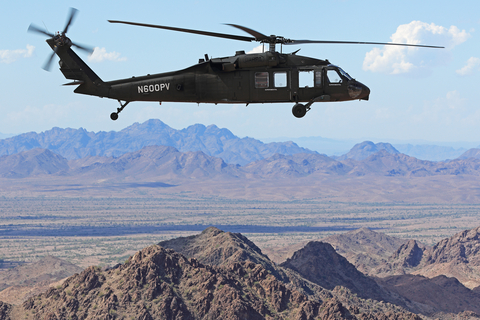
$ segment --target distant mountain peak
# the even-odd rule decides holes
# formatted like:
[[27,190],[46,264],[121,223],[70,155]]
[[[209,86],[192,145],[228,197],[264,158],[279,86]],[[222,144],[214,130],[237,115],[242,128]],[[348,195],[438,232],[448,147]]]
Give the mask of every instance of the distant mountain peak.
[[471,158],[480,159],[480,148],[473,148],[468,150],[458,157],[457,159],[467,159]]
[[399,154],[400,152],[396,149],[389,143],[374,143],[370,141],[364,141],[364,142],[356,144],[348,153],[338,158],[338,160],[352,159],[360,161],[365,159],[374,154],[380,152],[378,151],[384,150],[391,154]]

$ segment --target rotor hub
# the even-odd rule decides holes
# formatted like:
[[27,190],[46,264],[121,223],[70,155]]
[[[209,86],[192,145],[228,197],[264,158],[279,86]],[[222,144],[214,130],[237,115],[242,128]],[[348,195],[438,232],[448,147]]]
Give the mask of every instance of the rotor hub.
[[66,46],[70,47],[72,45],[72,41],[63,33],[57,32],[53,39],[57,47]]

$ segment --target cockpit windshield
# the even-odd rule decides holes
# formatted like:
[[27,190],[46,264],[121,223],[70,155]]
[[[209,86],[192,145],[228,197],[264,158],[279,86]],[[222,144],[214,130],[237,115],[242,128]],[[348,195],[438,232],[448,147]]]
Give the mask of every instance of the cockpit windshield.
[[354,79],[346,72],[341,68],[339,67],[338,69],[341,74],[349,80],[350,80]]
[[353,80],[353,78],[346,72],[341,68],[335,65],[330,65],[328,66],[335,67],[341,75],[349,80]]

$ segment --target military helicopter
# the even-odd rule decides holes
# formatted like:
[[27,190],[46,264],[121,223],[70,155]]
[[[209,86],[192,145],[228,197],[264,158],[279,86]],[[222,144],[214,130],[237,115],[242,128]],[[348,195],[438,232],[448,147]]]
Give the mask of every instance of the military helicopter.
[[293,102],[292,114],[300,119],[310,110],[313,103],[356,100],[369,100],[370,88],[353,78],[339,66],[333,65],[329,61],[296,55],[298,51],[286,54],[275,50],[277,45],[321,44],[360,44],[406,46],[414,47],[443,48],[438,46],[396,43],[339,41],[295,40],[273,35],[268,36],[246,27],[234,24],[227,24],[251,35],[243,36],[124,21],[108,20],[109,22],[176,31],[249,42],[256,41],[268,46],[267,52],[247,54],[243,51],[237,51],[234,56],[218,58],[209,58],[207,54],[196,64],[182,70],[110,81],[104,81],[72,50],[71,46],[92,53],[91,48],[73,43],[66,35],[67,31],[78,11],[72,7],[64,30],[54,35],[32,24],[27,31],[40,33],[50,37],[46,41],[54,51],[43,67],[48,71],[55,53],[59,58],[60,70],[66,78],[74,81],[64,85],[77,85],[76,93],[116,99],[121,106],[109,116],[113,120],[117,120],[120,112],[132,101],[178,102],[247,104],[254,103],[280,103]]

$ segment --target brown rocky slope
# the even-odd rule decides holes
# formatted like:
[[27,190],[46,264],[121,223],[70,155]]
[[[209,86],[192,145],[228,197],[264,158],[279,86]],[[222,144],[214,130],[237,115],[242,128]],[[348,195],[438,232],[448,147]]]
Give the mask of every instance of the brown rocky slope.
[[392,237],[363,228],[323,239],[322,241],[329,243],[343,256],[359,270],[368,275],[378,277],[384,277],[411,273],[432,278],[442,275],[458,279],[462,284],[471,289],[480,286],[480,226],[472,229],[463,231],[441,241],[432,247],[428,248],[415,240],[408,240]]
[[[360,272],[344,258],[335,252],[329,244],[312,242],[302,249],[296,252],[289,263],[277,265],[264,255],[256,245],[239,233],[224,232],[214,227],[209,227],[200,234],[160,242],[159,245],[173,249],[188,257],[195,258],[201,262],[214,264],[219,266],[226,265],[233,261],[253,261],[260,264],[279,280],[286,283],[288,287],[303,292],[311,299],[326,301],[334,297],[347,306],[359,308],[363,310],[380,310],[384,312],[401,312],[402,308],[407,307],[412,311],[427,314],[435,313],[436,308],[428,306],[418,305],[415,301],[409,302],[378,285],[373,279],[367,277]],[[310,246],[314,248],[320,247],[319,250],[309,250]],[[365,302],[365,298],[370,301],[375,300],[375,303]],[[366,232],[370,234],[369,230],[364,230],[356,233]],[[294,266],[300,264],[300,269]],[[379,234],[376,238],[383,238]],[[305,270],[311,266],[311,270]]]
[[441,241],[431,248],[425,251],[420,264],[420,268],[416,269],[413,273],[426,276],[432,278],[440,275],[444,275],[456,278],[466,286],[471,289],[480,286],[480,227],[463,231]]
[[377,319],[421,319],[409,313],[363,313],[354,308],[346,308],[336,298],[323,302],[309,299],[306,295],[288,288],[260,265],[249,262],[235,262],[220,267],[204,265],[193,258],[189,259],[169,249],[155,245],[146,248],[137,253],[124,264],[106,271],[92,267],[67,279],[61,287],[51,289],[43,294],[27,300],[22,306],[0,305],[0,319],[120,319],[124,318],[141,319]]
[[[477,290],[470,290],[455,279],[442,276],[431,279],[422,276],[406,275],[375,279],[364,275],[325,242],[310,242],[281,265],[277,265],[268,259],[255,244],[242,235],[223,231],[210,226],[199,235],[171,240],[143,249],[121,265],[105,270],[95,267],[91,267],[69,278],[59,285],[29,299],[19,306],[0,302],[0,319],[221,319],[421,319],[414,312],[424,317],[457,318],[475,318],[480,311],[480,296]],[[474,262],[475,245],[466,243],[465,239],[475,240],[474,231],[470,230],[458,235],[458,242],[463,243],[465,255],[459,258]],[[418,262],[417,256],[412,257],[404,252],[419,253],[410,241],[402,250],[397,250],[393,255],[409,264]],[[450,247],[446,245],[436,245],[436,249]]]

